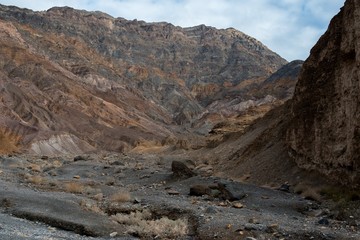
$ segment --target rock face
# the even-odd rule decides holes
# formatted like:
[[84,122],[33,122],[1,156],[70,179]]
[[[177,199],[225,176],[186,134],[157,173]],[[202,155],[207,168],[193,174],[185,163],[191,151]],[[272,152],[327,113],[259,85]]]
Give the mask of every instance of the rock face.
[[[114,18],[104,13],[81,11],[66,7],[49,9],[48,11],[38,12],[0,5],[0,110],[0,130],[8,140],[25,147],[38,154],[44,154],[86,151],[97,149],[120,151],[136,145],[142,140],[157,142],[169,137],[175,137],[183,132],[178,126],[189,123],[201,116],[205,107],[217,99],[222,98],[229,92],[241,94],[235,87],[265,79],[287,62],[256,40],[234,29],[220,30],[203,25],[189,28],[180,28],[167,23],[149,23],[134,20],[130,21],[120,18]],[[49,146],[55,141],[56,149]],[[13,144],[6,149],[13,149]]]
[[292,121],[287,133],[287,143],[291,150],[291,155],[296,161],[298,165],[307,169],[315,169],[343,183],[349,183],[359,186],[360,180],[360,79],[359,71],[360,51],[360,2],[353,0],[347,0],[340,13],[333,18],[327,31],[313,48],[310,56],[304,64],[295,92],[291,107]]

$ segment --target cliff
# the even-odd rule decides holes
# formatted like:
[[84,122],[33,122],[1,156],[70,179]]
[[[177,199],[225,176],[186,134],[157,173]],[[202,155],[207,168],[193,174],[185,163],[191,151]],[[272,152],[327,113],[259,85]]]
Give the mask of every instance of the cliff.
[[340,13],[333,18],[327,31],[313,48],[309,57],[304,64],[294,95],[291,106],[291,119],[290,126],[287,132],[287,143],[291,150],[291,155],[299,166],[308,169],[315,169],[343,183],[359,185],[360,175],[360,83],[359,79],[360,47],[360,2],[353,0],[347,0]]

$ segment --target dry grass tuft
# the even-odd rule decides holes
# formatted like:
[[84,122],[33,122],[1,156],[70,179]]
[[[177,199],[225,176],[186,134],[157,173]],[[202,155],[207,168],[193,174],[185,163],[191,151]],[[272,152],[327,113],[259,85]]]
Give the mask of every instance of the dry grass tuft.
[[0,130],[0,154],[12,153],[18,151],[18,147],[17,146],[20,140],[20,137],[18,136],[6,134],[3,130]]
[[40,176],[36,175],[37,176],[28,176],[27,179],[28,182],[36,185],[40,185],[45,183],[46,182],[45,178],[44,178]]
[[305,198],[308,199],[320,202],[322,201],[322,198],[319,190],[318,189],[311,186],[307,184],[303,183],[300,183],[294,187],[294,192],[298,194],[299,194]]
[[79,204],[83,210],[89,211],[97,213],[104,214],[104,213],[97,205],[97,204],[87,200],[83,199],[82,199]]
[[36,164],[30,164],[29,169],[30,169],[35,172],[41,172],[42,170],[40,165]]
[[55,160],[52,164],[53,167],[58,168],[62,166],[63,165],[61,161],[57,160]]
[[124,191],[116,193],[111,196],[110,196],[109,200],[112,202],[120,203],[129,202],[131,201],[131,197],[130,193],[126,191]]
[[129,225],[128,233],[132,234],[137,235],[144,238],[160,238],[175,239],[188,234],[188,223],[187,219],[182,219],[172,220],[165,216],[159,219],[153,220],[151,212],[147,210],[138,211],[127,214],[116,214],[111,218],[121,224]]
[[82,184],[75,182],[69,182],[64,185],[64,189],[66,192],[75,193],[82,193],[84,190],[84,186]]

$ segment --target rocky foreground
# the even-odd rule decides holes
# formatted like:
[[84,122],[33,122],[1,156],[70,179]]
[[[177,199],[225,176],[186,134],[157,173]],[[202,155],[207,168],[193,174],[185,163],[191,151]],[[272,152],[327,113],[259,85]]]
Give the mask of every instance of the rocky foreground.
[[309,188],[306,197],[293,193],[294,188],[286,184],[270,187],[261,187],[212,176],[213,169],[210,165],[195,165],[191,160],[174,156],[132,155],[124,155],[105,153],[100,155],[91,155],[72,157],[63,157],[5,156],[1,157],[0,184],[0,235],[1,239],[226,239],[359,239],[360,216],[358,195],[354,194],[348,199],[343,198],[341,203],[327,200]]

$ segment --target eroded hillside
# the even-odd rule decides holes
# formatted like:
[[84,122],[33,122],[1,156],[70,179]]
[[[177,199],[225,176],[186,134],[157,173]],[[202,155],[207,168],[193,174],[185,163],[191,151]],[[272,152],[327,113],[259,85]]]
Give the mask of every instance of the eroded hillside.
[[[219,108],[211,104],[237,105],[250,100],[271,103],[276,99],[261,93],[257,98],[248,92],[258,92],[259,85],[287,62],[254,39],[234,29],[220,30],[202,25],[190,28],[180,28],[167,23],[149,23],[134,20],[130,21],[120,18],[114,18],[104,13],[80,11],[69,8],[53,8],[43,12],[35,12],[14,7],[0,6],[0,52],[1,120],[1,126],[4,131],[17,137],[17,145],[34,153],[45,154],[77,153],[99,149],[113,151],[122,151],[146,142],[157,144],[176,143],[180,139],[192,139],[195,125],[195,134],[207,134],[215,124],[223,119],[224,115],[214,121],[211,117],[200,122],[209,111],[217,112]],[[236,116],[240,112],[235,105],[225,111]]]

